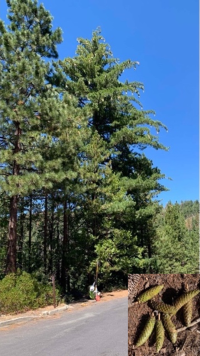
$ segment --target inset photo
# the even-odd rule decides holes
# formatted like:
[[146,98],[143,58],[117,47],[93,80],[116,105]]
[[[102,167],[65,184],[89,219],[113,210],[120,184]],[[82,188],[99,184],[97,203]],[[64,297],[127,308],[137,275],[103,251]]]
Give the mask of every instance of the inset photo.
[[130,274],[128,277],[128,356],[151,356],[155,355],[172,356],[200,356],[200,274]]

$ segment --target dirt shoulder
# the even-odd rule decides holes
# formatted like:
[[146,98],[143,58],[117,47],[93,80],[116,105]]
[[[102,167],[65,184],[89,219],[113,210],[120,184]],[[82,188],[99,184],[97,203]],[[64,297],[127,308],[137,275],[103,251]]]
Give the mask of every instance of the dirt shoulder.
[[[115,299],[127,297],[128,299],[128,291],[126,290],[117,290],[119,291],[115,291],[106,293],[102,293],[102,295],[100,301],[92,300],[82,300],[68,304],[67,303],[68,308],[64,311],[70,312],[71,313],[84,307],[88,307],[96,303],[108,302],[109,301]],[[12,320],[22,318],[35,317],[45,317],[44,312],[48,312],[55,311],[55,309],[53,305],[51,305],[46,307],[33,310],[30,310],[24,313],[18,313],[12,314],[0,315],[0,323],[8,321],[8,320]],[[65,310],[61,309],[67,305],[63,303],[58,305],[56,309],[60,310],[61,312]]]

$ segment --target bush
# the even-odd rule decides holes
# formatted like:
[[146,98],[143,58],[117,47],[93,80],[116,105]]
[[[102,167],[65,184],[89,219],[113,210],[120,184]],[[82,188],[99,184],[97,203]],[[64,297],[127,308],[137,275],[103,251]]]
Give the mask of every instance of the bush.
[[[4,314],[9,313],[15,313],[29,310],[30,309],[34,309],[40,307],[44,307],[53,304],[53,293],[52,286],[48,284],[43,284],[39,282],[31,275],[25,272],[19,272],[19,270],[17,274],[11,274],[7,275],[4,279],[0,281],[0,313]],[[56,288],[56,302],[59,303],[59,292]]]

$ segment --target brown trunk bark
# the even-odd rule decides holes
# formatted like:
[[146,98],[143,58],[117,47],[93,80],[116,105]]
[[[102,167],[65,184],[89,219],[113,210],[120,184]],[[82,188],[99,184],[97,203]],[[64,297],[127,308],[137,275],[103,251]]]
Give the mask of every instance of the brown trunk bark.
[[[67,202],[65,199],[64,203],[63,222],[63,252],[62,257],[61,276],[61,284],[64,291],[65,293],[66,289],[68,276],[67,275],[67,259],[68,241],[68,219],[67,206]],[[69,287],[69,282],[68,284],[68,289]]]
[[[97,234],[95,233],[97,232],[96,225],[96,213],[93,213],[92,224],[92,232],[95,237],[96,237]],[[92,200],[93,202],[96,198],[96,196],[93,192],[92,196]]]
[[[16,264],[17,254],[17,216],[18,198],[18,194],[14,195],[10,198],[10,214],[9,218],[8,235],[8,247],[7,251],[6,270],[6,274],[11,273],[16,273],[16,269],[17,263]],[[13,155],[14,155],[20,151],[20,139],[21,131],[20,126],[18,122],[15,122],[16,131],[15,132],[16,139],[15,142],[15,146],[13,151]],[[15,159],[13,162],[13,174],[14,176],[18,176],[20,171],[20,168]]]
[[10,214],[9,223],[8,242],[7,258],[6,267],[6,274],[11,273],[16,273],[16,263],[17,243],[17,203],[18,199],[17,194],[10,199]]
[[51,216],[51,221],[49,235],[49,253],[50,257],[49,264],[49,272],[53,272],[54,267],[53,264],[53,246],[54,224],[54,196],[52,196],[52,201],[53,199],[52,203]]
[[48,225],[48,196],[46,192],[45,197],[45,212],[44,229],[44,269],[46,275],[47,269],[47,241]]
[[[60,270],[61,270],[60,266],[61,262],[60,255],[60,234],[59,225],[59,221],[58,219],[56,228],[57,242],[56,251],[57,257],[56,274],[56,279],[60,281],[61,277]],[[58,218],[59,220],[59,217]]]
[[30,273],[31,271],[31,251],[32,235],[32,195],[30,195],[30,202],[29,217],[29,246],[28,244],[29,248],[29,256],[28,259],[29,257],[28,269]]
[[23,198],[22,200],[21,206],[20,219],[20,233],[19,250],[19,265],[20,269],[23,269],[23,250],[24,234],[24,207]]

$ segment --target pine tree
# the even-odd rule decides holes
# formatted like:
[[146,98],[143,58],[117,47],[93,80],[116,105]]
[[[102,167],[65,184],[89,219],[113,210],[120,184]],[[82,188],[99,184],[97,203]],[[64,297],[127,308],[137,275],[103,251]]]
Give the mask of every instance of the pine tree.
[[[105,42],[99,29],[94,32],[91,40],[80,38],[78,40],[79,44],[74,58],[67,58],[54,64],[55,72],[51,83],[55,84],[78,99],[79,106],[83,111],[88,110],[88,127],[91,131],[91,139],[85,141],[86,146],[93,142],[94,147],[89,149],[100,153],[100,158],[95,166],[90,166],[90,176],[96,175],[100,167],[110,167],[112,174],[118,175],[119,185],[124,192],[125,199],[123,209],[117,211],[117,200],[110,205],[110,217],[113,230],[124,230],[124,235],[117,232],[116,236],[124,236],[125,241],[130,234],[132,238],[132,245],[140,244],[140,233],[145,240],[149,239],[145,231],[139,231],[139,226],[144,226],[144,220],[147,228],[147,220],[155,213],[154,204],[150,207],[152,197],[165,189],[157,180],[164,177],[158,169],[152,167],[152,162],[138,152],[138,150],[144,150],[148,145],[157,149],[166,149],[151,132],[150,128],[154,127],[158,133],[161,127],[167,129],[161,122],[152,120],[150,116],[154,111],[143,111],[138,98],[143,87],[142,83],[134,82],[120,82],[120,77],[126,69],[136,68],[138,62],[126,61],[121,63],[113,56],[109,46]],[[95,231],[102,231],[102,237],[97,239],[96,250],[100,251],[98,246],[102,245],[104,231],[106,224],[103,218],[97,217],[93,204],[96,200],[96,193],[91,191],[96,182],[91,179],[88,194],[93,213],[89,214],[90,218],[86,226],[93,226],[91,235],[96,236]],[[99,151],[95,144],[100,138],[104,144],[104,153]],[[104,185],[107,179],[101,179],[99,191]],[[107,181],[107,191],[112,190],[112,184]],[[103,199],[97,203],[98,210],[103,203]],[[127,200],[132,202],[132,207],[128,209]],[[85,164],[89,163],[86,155]],[[109,238],[115,240],[111,233]],[[147,244],[142,242],[140,248]],[[91,211],[88,206],[85,211]],[[105,171],[102,177],[106,178]],[[143,221],[140,217],[143,212]],[[105,214],[109,214],[105,209]]]
[[[123,154],[127,149],[130,154],[130,145],[136,147],[143,149],[148,145],[157,148],[167,149],[158,140],[158,138],[150,133],[149,126],[155,128],[159,132],[160,128],[167,128],[161,122],[152,120],[147,114],[156,114],[152,111],[145,111],[137,109],[135,105],[143,106],[135,96],[141,97],[139,91],[144,89],[143,84],[136,82],[128,82],[126,79],[125,84],[118,79],[126,69],[136,68],[138,62],[133,62],[129,60],[121,63],[113,56],[109,46],[103,42],[105,42],[99,29],[94,32],[91,40],[80,38],[78,40],[79,44],[76,51],[77,55],[73,58],[68,58],[55,64],[57,71],[57,83],[78,98],[80,107],[85,108],[87,105],[90,109],[90,118],[88,122],[89,126],[96,130],[99,134],[108,144],[113,159]],[[66,77],[63,77],[63,70]]]
[[172,227],[173,229],[173,234],[172,238],[176,241],[180,241],[182,240],[184,235],[185,235],[186,230],[184,218],[181,214],[179,205],[177,202],[173,205],[170,203],[168,203],[166,208],[165,215],[165,225],[168,225]]
[[43,187],[47,188],[52,186],[52,182],[63,179],[60,169],[60,161],[52,158],[47,163],[44,157],[44,151],[48,151],[46,156],[55,150],[56,143],[55,134],[50,130],[53,126],[55,132],[66,113],[65,105],[61,104],[58,91],[50,85],[46,79],[50,69],[50,63],[45,62],[44,58],[57,58],[56,45],[61,42],[61,29],[52,30],[52,18],[49,12],[45,10],[43,5],[38,6],[36,0],[7,0],[9,25],[5,26],[0,20],[0,50],[1,54],[0,63],[0,119],[1,135],[0,139],[1,183],[1,189],[10,199],[10,209],[7,261],[6,272],[16,272],[17,224],[17,214],[19,198]]

